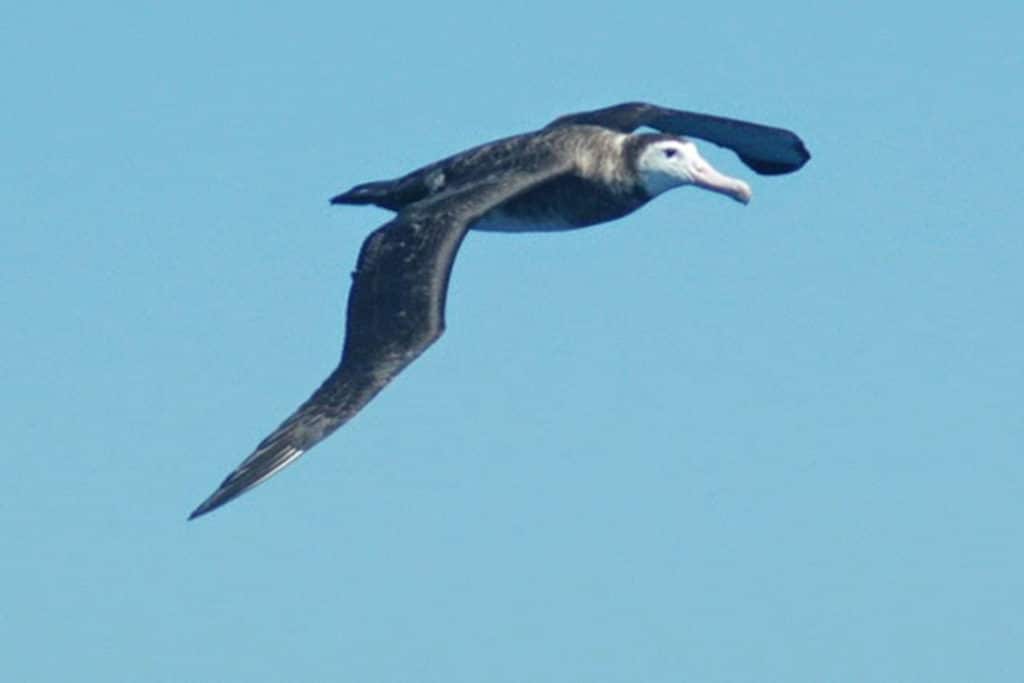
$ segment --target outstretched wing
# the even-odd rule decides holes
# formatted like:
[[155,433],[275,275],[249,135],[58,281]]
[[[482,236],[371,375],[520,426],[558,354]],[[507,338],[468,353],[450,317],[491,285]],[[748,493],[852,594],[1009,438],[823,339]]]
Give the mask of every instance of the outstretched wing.
[[645,126],[676,135],[697,137],[733,150],[745,164],[760,174],[771,175],[788,173],[798,170],[811,158],[801,138],[789,130],[721,117],[661,107],[645,103],[625,103],[601,109],[562,116],[547,127],[581,124],[597,125],[629,134],[640,127]]
[[346,336],[340,365],[307,400],[254,450],[190,516],[190,520],[225,504],[275,474],[349,420],[387,384],[441,335],[445,326],[444,311],[450,273],[460,243],[475,220],[504,201],[568,170],[568,162],[550,159],[540,169],[505,174],[411,205],[369,236],[362,247],[353,276],[348,305]]

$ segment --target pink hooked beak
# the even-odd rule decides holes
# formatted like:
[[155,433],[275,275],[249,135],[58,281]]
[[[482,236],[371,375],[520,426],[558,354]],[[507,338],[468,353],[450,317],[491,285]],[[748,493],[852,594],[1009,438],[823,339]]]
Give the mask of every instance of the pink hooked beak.
[[705,159],[697,158],[691,165],[690,170],[694,185],[711,191],[726,195],[744,204],[750,201],[752,194],[750,186],[742,180],[725,175],[716,170]]

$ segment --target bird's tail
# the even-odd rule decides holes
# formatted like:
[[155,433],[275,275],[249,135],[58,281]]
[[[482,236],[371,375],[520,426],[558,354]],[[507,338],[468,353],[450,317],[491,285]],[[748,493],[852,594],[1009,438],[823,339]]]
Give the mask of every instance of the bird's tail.
[[394,181],[376,181],[358,185],[345,192],[331,198],[330,204],[339,204],[363,205],[367,204],[386,205],[394,189]]

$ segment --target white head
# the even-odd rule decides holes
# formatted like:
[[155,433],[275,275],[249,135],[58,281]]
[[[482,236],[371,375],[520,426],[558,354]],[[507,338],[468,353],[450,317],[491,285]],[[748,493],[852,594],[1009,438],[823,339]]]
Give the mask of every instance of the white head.
[[693,142],[682,138],[659,138],[649,143],[641,150],[637,159],[637,171],[646,190],[653,197],[669,189],[684,185],[692,185],[726,195],[745,204],[749,202],[752,193],[748,184],[741,180],[727,176],[717,171],[701,156]]

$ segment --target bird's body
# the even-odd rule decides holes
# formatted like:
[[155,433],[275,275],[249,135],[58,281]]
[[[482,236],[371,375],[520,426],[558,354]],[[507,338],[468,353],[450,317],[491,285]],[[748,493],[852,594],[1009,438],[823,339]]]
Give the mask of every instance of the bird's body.
[[620,217],[639,207],[649,199],[634,174],[627,173],[625,160],[636,155],[641,138],[590,125],[573,125],[548,129],[491,142],[431,164],[392,181],[380,181],[358,186],[334,199],[334,203],[370,203],[396,211],[423,199],[514,172],[545,169],[563,159],[573,160],[573,171],[547,180],[494,208],[473,225],[471,229],[510,232],[580,228]]
[[[747,165],[762,174],[786,173],[799,169],[810,157],[799,138],[786,130],[637,103],[564,116],[540,130],[481,145],[419,169],[397,179],[361,184],[331,200],[337,204],[372,204],[398,212],[395,218],[367,237],[358,259],[349,298],[346,337],[340,365],[313,394],[252,453],[190,517],[195,517],[220,506],[274,474],[347,421],[443,332],[448,280],[458,247],[469,229],[515,232],[577,229],[626,216],[668,188],[689,184],[722,193],[746,204],[751,190],[744,182],[720,174],[701,158],[694,144],[676,134],[691,134],[733,149]],[[649,126],[666,132],[633,134],[639,126]]]

